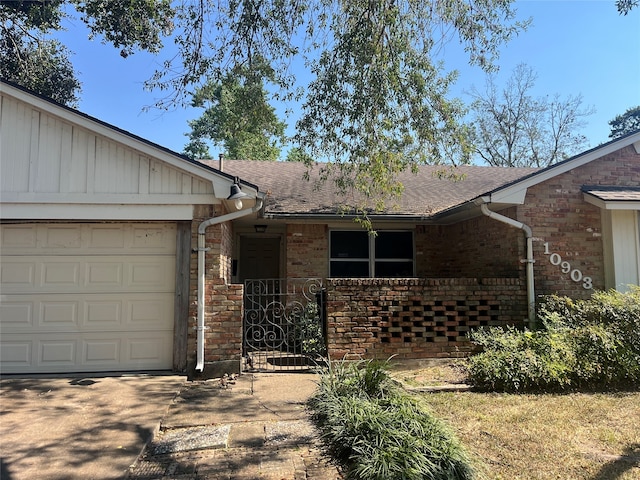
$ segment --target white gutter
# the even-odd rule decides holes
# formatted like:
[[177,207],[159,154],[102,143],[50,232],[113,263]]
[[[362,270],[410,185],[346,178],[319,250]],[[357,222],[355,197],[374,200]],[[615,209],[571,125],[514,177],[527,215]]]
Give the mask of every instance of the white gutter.
[[528,312],[528,319],[530,328],[533,328],[535,321],[535,299],[534,276],[533,265],[535,261],[533,257],[533,237],[531,228],[523,223],[510,218],[490,210],[485,203],[480,203],[481,212],[488,217],[520,229],[524,231],[526,239],[527,251],[527,255],[526,259],[521,261],[526,262],[526,276],[527,290]]
[[205,324],[204,319],[205,265],[205,253],[211,249],[205,247],[205,231],[210,226],[243,217],[257,212],[262,208],[263,200],[262,196],[257,196],[255,205],[249,209],[245,209],[223,215],[219,217],[213,217],[201,223],[198,228],[198,267],[197,265],[198,275],[197,310],[197,361],[195,370],[201,373],[204,369],[204,336]]

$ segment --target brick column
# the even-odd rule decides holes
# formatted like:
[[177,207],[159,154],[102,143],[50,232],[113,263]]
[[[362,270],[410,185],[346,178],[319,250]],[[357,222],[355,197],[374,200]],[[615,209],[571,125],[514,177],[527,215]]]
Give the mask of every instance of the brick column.
[[[203,372],[195,372],[195,367],[197,352],[197,287],[198,283],[197,260],[197,252],[193,253],[190,264],[190,297],[187,366],[188,373],[191,378],[210,378],[219,377],[226,373],[239,373],[241,368],[242,352],[242,327],[243,285],[229,284],[232,246],[232,226],[230,222],[210,226],[205,233],[205,244],[210,250],[205,253],[205,273],[204,318],[205,322],[204,343],[204,358],[205,364]],[[197,248],[198,227],[204,220],[225,214],[221,206],[196,206],[194,210],[194,219],[192,225],[192,243],[194,252]]]

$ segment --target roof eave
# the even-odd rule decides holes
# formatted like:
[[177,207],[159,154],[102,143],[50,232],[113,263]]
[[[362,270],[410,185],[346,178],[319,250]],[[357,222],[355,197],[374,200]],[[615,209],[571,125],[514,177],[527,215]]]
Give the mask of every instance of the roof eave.
[[[277,220],[295,220],[306,221],[310,220],[321,221],[353,220],[362,217],[355,214],[323,213],[316,214],[312,213],[272,213],[266,212],[262,217],[266,219]],[[373,221],[405,223],[409,222],[414,223],[426,223],[430,221],[432,217],[425,215],[406,215],[384,214],[371,214],[367,216]]]

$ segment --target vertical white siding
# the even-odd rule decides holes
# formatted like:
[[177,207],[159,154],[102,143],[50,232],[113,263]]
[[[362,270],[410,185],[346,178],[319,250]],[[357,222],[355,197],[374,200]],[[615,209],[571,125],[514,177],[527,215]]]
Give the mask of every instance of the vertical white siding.
[[12,97],[3,95],[0,110],[0,167],[2,172],[0,183],[3,192],[25,194],[106,194],[177,195],[211,195],[213,191],[212,183],[172,166],[163,161],[148,157],[139,151],[40,110]]
[[[608,216],[610,220],[610,232],[611,236],[610,247],[605,250],[605,258],[609,267],[612,267],[613,274],[607,276],[607,287],[616,289],[620,291],[626,291],[629,285],[640,285],[640,235],[638,221],[638,212],[630,210],[612,210]],[[611,256],[608,260],[607,253]]]

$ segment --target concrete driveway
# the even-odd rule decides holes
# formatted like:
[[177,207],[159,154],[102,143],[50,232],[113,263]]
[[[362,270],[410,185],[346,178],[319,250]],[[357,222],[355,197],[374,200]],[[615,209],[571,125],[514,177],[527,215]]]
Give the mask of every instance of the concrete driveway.
[[185,376],[159,375],[120,375],[114,376],[1,378],[0,383],[0,454],[2,462],[0,473],[1,480],[43,479],[67,480],[76,479],[114,479],[123,477],[127,469],[135,460],[158,427],[172,400],[186,381]]

